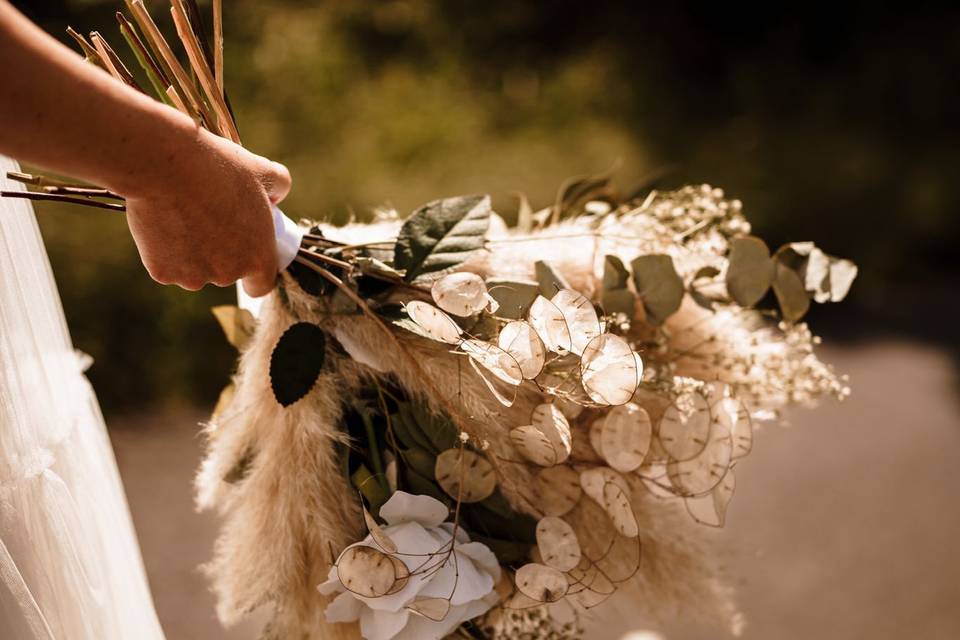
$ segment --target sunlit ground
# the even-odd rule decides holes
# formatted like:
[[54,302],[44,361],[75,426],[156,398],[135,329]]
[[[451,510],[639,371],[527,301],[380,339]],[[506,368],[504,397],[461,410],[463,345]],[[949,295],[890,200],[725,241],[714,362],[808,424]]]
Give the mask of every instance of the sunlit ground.
[[[753,453],[738,469],[738,489],[724,530],[713,533],[722,549],[747,622],[743,638],[768,640],[943,639],[960,637],[960,512],[957,495],[960,488],[960,406],[956,373],[951,361],[936,350],[911,344],[886,342],[853,347],[834,346],[823,350],[825,359],[850,375],[855,394],[845,403],[829,403],[815,411],[794,410],[789,428],[766,428],[758,437]],[[138,531],[159,615],[169,639],[255,639],[263,618],[225,632],[214,619],[213,600],[197,567],[210,556],[216,525],[213,517],[192,512],[191,479],[201,451],[196,424],[203,413],[113,421],[112,436]],[[589,626],[588,639],[616,640],[635,628],[657,629],[667,640],[707,640],[725,636],[686,620],[656,625],[631,618],[629,602]]]

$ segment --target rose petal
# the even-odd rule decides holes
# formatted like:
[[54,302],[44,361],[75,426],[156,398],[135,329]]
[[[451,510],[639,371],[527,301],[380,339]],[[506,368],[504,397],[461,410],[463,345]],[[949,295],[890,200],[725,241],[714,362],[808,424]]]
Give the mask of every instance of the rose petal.
[[344,591],[344,586],[340,583],[336,566],[333,564],[328,572],[328,579],[317,587],[319,592],[324,595],[330,595]]
[[491,574],[495,582],[500,578],[501,569],[498,561],[494,553],[484,544],[477,542],[470,542],[465,544],[461,544],[457,546],[456,551],[465,555],[475,562],[479,568]]
[[382,611],[365,608],[360,615],[360,625],[362,636],[367,640],[390,640],[403,630],[407,624],[411,613],[405,609],[395,612]]
[[441,502],[429,496],[421,495],[415,495],[402,491],[398,491],[380,508],[380,516],[390,525],[396,525],[406,522],[417,522],[426,527],[436,526],[443,522],[449,516],[449,509]]
[[325,612],[326,621],[331,623],[348,622],[353,622],[359,618],[363,609],[363,604],[350,593],[346,592],[340,595],[327,605]]

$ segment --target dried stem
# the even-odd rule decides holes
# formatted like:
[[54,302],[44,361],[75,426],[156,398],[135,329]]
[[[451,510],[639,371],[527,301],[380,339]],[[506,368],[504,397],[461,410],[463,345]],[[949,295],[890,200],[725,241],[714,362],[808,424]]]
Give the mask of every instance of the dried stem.
[[194,31],[191,26],[182,0],[173,0],[171,10],[177,31],[189,58],[191,65],[216,113],[217,119],[221,134],[239,145],[240,139],[221,93],[218,89],[199,42]]
[[90,33],[90,37],[108,71],[116,78],[125,84],[141,92],[144,92],[133,76],[118,56],[99,32],[95,31]]
[[66,31],[77,43],[83,52],[86,60],[103,69],[107,70],[103,63],[99,54],[95,48],[79,33],[75,31],[72,27],[68,27]]
[[128,6],[158,59],[162,64],[167,75],[175,80],[171,85],[179,96],[181,103],[188,109],[188,113],[193,117],[197,117],[212,131],[220,133],[215,123],[213,114],[209,112],[205,103],[154,22],[146,8],[141,0],[127,0]]
[[50,193],[22,191],[0,191],[0,197],[17,198],[38,201],[52,201],[61,202],[111,210],[116,211],[126,211],[125,204],[107,203],[88,198],[76,197]]
[[54,194],[71,195],[99,198],[107,198],[121,201],[125,201],[125,198],[106,189],[95,187],[54,186],[48,186],[43,188],[43,192]]
[[224,95],[224,67],[223,60],[224,44],[223,29],[222,6],[222,0],[213,0],[214,51],[214,73],[217,86],[222,96]]
[[146,48],[135,29],[122,13],[118,11],[116,17],[121,33],[135,57],[147,76],[157,96],[161,101],[170,106],[175,106],[168,96],[166,91],[170,84],[160,67]]

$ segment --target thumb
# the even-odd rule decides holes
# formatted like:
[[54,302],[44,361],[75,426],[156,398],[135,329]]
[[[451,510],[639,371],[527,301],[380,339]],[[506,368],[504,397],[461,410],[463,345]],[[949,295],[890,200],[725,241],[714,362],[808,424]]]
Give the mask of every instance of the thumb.
[[272,291],[276,284],[276,273],[272,270],[268,270],[250,274],[242,279],[242,285],[244,290],[250,297],[257,298],[261,297]]
[[272,204],[277,204],[285,198],[291,189],[292,179],[287,167],[277,162],[268,161],[268,168],[263,177],[264,184]]

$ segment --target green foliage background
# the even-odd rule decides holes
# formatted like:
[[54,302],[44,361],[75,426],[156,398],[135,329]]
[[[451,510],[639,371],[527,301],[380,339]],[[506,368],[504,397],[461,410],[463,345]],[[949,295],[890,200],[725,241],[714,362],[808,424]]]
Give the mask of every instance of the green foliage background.
[[[226,3],[226,81],[246,146],[290,166],[295,186],[283,209],[293,216],[364,219],[372,207],[390,204],[405,214],[429,199],[461,193],[490,192],[497,210],[510,219],[515,208],[514,191],[526,191],[535,207],[549,203],[563,178],[604,171],[620,159],[616,181],[625,191],[654,179],[663,187],[707,181],[742,199],[758,233],[776,247],[783,241],[813,239],[829,253],[853,258],[862,275],[844,308],[819,311],[813,321],[846,330],[849,335],[893,328],[956,343],[955,332],[932,311],[918,319],[917,304],[942,303],[957,280],[956,248],[960,233],[956,168],[958,94],[952,78],[960,61],[959,12],[948,5],[805,4],[799,9],[679,3],[569,2],[450,2],[350,0],[319,2],[233,0]],[[232,292],[210,288],[196,295],[154,285],[140,267],[122,216],[44,206],[39,214],[75,342],[98,360],[90,375],[108,412],[156,404],[210,403],[231,369],[232,356],[207,309],[230,300]],[[113,13],[123,2],[94,0],[21,0],[14,3],[61,40],[68,22],[81,31],[99,30],[120,49]],[[152,0],[147,6],[172,38],[167,2]]]

